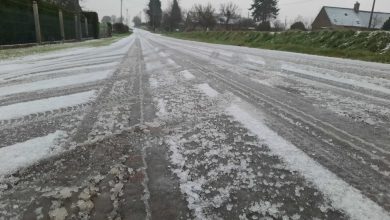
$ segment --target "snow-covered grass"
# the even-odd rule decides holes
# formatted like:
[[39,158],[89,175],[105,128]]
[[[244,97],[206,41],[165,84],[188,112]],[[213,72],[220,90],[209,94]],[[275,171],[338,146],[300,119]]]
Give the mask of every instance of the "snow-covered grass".
[[46,99],[32,101],[26,102],[5,106],[0,106],[0,120],[4,120],[22,117],[28,115],[36,113],[50,111],[63,108],[64,107],[73,106],[89,102],[95,97],[95,90],[86,92],[80,93],[64,96],[55,97]]
[[189,32],[167,33],[168,36],[211,43],[225,44],[277,50],[336,57],[349,58],[356,59],[379,62],[390,63],[390,55],[389,50],[384,50],[390,42],[390,33],[381,31],[375,32],[365,31],[358,34],[354,31],[344,30],[328,31],[313,31],[309,32],[297,31],[288,31],[277,34],[273,34],[268,32],[251,32],[231,31]]
[[270,149],[272,153],[283,159],[292,171],[293,170],[300,172],[305,178],[313,183],[331,200],[334,207],[345,211],[352,219],[359,219],[363,220],[370,219],[390,219],[389,213],[368,198],[361,194],[361,192],[351,186],[315,161],[295,146],[282,138],[268,127],[265,124],[256,114],[246,110],[235,103],[226,109],[226,112],[232,116],[260,139],[264,141]]
[[60,149],[56,149],[56,142],[58,139],[66,137],[66,133],[63,131],[57,131],[57,132],[49,134],[47,136],[35,138],[22,143],[15,144],[11,146],[0,148],[0,182],[4,176],[16,171],[21,168],[27,167],[32,165],[37,162],[43,159],[54,155],[60,152]]

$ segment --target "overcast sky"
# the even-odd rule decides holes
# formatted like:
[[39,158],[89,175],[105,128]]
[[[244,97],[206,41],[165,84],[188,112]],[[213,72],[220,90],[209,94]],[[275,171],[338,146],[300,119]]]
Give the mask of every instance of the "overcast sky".
[[[280,13],[279,14],[279,19],[283,21],[287,18],[289,23],[300,15],[308,20],[312,20],[315,18],[322,6],[332,6],[352,8],[356,0],[279,0]],[[85,9],[92,10],[98,12],[100,18],[106,15],[120,15],[120,0],[84,0],[83,5]],[[140,14],[146,6],[149,0],[123,0],[123,15],[126,16],[126,9],[128,9],[128,15],[131,20],[135,16]],[[196,3],[200,3],[204,4],[210,2],[216,7],[218,8],[221,3],[229,1],[227,0],[178,0],[182,8],[188,9]],[[240,6],[241,10],[241,14],[246,15],[248,14],[248,9],[253,1],[254,0],[230,0]],[[376,0],[376,11],[390,12],[390,0]],[[361,6],[361,10],[371,10],[373,0],[360,0]],[[161,0],[163,5],[163,9],[167,7],[167,3],[171,0]]]

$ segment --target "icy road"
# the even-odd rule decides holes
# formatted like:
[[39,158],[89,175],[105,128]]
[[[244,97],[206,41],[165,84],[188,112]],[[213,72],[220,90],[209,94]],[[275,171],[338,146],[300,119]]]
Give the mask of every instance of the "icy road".
[[283,219],[340,219],[383,220],[390,219],[390,65],[239,47],[208,44],[174,39],[137,30],[133,35],[106,47],[74,49],[0,62],[0,219],[157,219]]

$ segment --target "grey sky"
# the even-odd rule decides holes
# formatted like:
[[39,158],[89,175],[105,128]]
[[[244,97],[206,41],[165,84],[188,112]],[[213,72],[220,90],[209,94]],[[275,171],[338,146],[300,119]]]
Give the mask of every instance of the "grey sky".
[[[313,20],[318,13],[322,6],[326,5],[328,6],[347,7],[352,8],[356,0],[279,0],[280,13],[279,14],[279,19],[283,21],[287,18],[289,22],[293,20],[300,15],[309,20]],[[120,0],[84,0],[83,6],[87,9],[99,12],[100,18],[105,15],[115,15],[119,16],[120,12]],[[123,12],[126,17],[126,9],[128,9],[130,19],[141,12],[146,7],[148,0],[123,0],[124,6]],[[210,2],[218,8],[220,4],[228,0],[179,0],[182,8],[188,9],[196,3],[206,3]],[[254,0],[230,0],[240,6],[242,15],[247,15],[249,6]],[[377,0],[376,7],[376,11],[390,12],[390,0]],[[361,10],[371,10],[373,0],[360,0],[361,6]],[[163,8],[167,7],[167,3],[171,0],[162,0]]]

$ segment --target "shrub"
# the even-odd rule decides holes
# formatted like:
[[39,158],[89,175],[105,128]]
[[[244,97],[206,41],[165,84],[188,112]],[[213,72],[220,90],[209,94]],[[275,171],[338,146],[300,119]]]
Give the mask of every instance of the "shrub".
[[128,33],[129,33],[129,27],[126,25],[122,23],[115,23],[113,26],[113,33],[119,34]]
[[390,31],[390,16],[389,18],[384,24],[382,28],[384,30]]
[[269,31],[271,30],[271,26],[269,21],[265,22],[263,22],[258,25],[257,30],[262,31]]
[[290,29],[293,30],[299,30],[306,31],[306,28],[304,24],[302,23],[304,22],[300,22],[300,21],[298,22],[294,22],[296,23],[292,24]]

